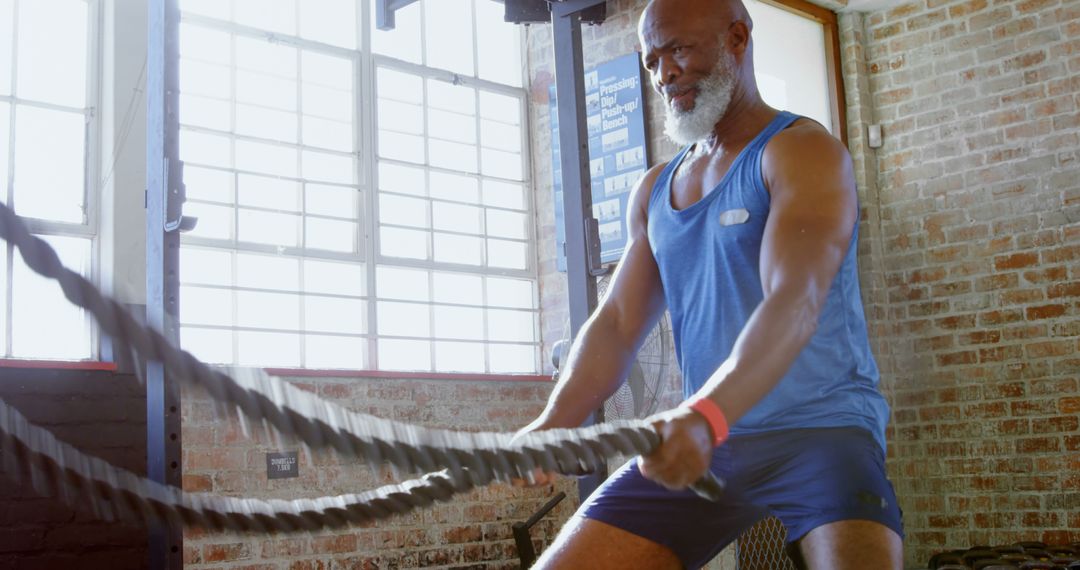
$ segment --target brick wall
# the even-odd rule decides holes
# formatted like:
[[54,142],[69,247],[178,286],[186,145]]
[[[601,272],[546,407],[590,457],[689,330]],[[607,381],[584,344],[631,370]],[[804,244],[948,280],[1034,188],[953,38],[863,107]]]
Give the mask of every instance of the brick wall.
[[[873,345],[882,370],[882,388],[893,406],[888,469],[900,495],[907,527],[906,558],[909,565],[924,564],[932,551],[1029,538],[1058,542],[1080,540],[1080,476],[1080,398],[1077,394],[1080,353],[1077,299],[1080,294],[1080,68],[1080,3],[1070,0],[944,2],[932,0],[869,13],[842,11],[840,21],[849,142],[862,206],[860,256],[862,285]],[[553,75],[549,26],[533,26],[529,34],[533,148],[545,347],[564,335],[566,277],[555,270],[548,91]],[[609,21],[584,30],[586,67],[637,49],[634,26],[644,0],[609,1]],[[661,103],[647,91],[649,154],[653,163],[670,158],[676,149],[663,139]],[[864,128],[873,122],[884,125],[885,147],[869,149]]]
[[[185,567],[195,569],[242,568],[246,569],[399,568],[518,568],[511,524],[527,519],[555,492],[550,488],[518,490],[497,483],[430,508],[368,526],[342,531],[273,536],[254,536],[188,531],[184,547]],[[292,442],[278,438],[259,427],[246,427],[217,409],[207,397],[189,390],[183,400],[184,488],[189,491],[264,498],[290,499],[361,492],[417,475],[398,476],[328,454],[312,453]],[[432,427],[478,431],[513,431],[532,420],[541,409],[551,388],[549,382],[492,382],[343,378],[335,379],[293,379],[301,387],[362,413]],[[576,487],[571,480],[563,480],[556,488],[569,494],[531,533],[539,552],[577,506]],[[267,451],[299,451],[299,478],[268,480],[265,455]]]
[[875,221],[873,255],[862,258],[872,330],[886,389],[894,406],[889,469],[906,512],[908,562],[924,563],[934,549],[1030,539],[1060,542],[1080,540],[1080,422],[1078,416],[1080,249],[1080,4],[1074,0],[956,1],[929,0],[846,20],[844,33],[850,71],[866,70],[860,95],[871,100],[870,120],[884,125],[885,147],[861,155],[873,190],[863,219]]
[[[135,473],[145,473],[145,390],[133,377],[102,372],[84,372],[1,368],[0,373],[0,397],[34,423],[52,431],[59,439]],[[116,569],[141,569],[147,565],[146,531],[137,526],[100,522],[82,510],[73,509],[63,503],[39,496],[27,482],[17,481],[0,469],[0,569],[53,569],[57,568]]]

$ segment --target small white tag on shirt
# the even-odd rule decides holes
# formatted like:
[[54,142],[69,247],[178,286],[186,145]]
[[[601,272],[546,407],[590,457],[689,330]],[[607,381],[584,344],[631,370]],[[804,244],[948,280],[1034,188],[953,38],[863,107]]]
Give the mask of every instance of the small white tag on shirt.
[[722,212],[719,217],[719,221],[722,226],[727,226],[745,223],[749,218],[749,211],[743,207]]

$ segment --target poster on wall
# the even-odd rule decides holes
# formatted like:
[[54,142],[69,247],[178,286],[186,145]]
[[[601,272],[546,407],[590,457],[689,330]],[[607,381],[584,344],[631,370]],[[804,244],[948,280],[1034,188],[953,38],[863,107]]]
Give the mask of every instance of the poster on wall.
[[[630,193],[647,168],[646,143],[641,70],[638,53],[630,53],[585,71],[584,82],[593,216],[598,220],[601,243],[601,264],[617,261],[623,253],[627,240],[625,215]],[[551,116],[557,263],[559,271],[566,271],[563,199],[558,118],[555,88],[552,84],[549,95]]]

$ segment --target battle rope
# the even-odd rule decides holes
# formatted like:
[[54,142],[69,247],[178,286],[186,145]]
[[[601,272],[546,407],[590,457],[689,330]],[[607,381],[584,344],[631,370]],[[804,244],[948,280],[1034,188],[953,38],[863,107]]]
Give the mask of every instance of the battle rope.
[[[528,434],[516,439],[508,434],[458,432],[428,429],[357,413],[280,381],[273,381],[258,369],[233,378],[202,363],[192,355],[171,345],[159,332],[139,323],[123,306],[102,294],[91,282],[61,264],[55,250],[30,233],[19,217],[7,206],[0,203],[0,237],[16,245],[30,269],[59,283],[67,299],[88,311],[119,346],[128,346],[145,358],[162,362],[176,380],[206,389],[216,401],[229,403],[250,419],[266,423],[314,449],[327,449],[377,465],[385,461],[405,472],[447,470],[442,474],[361,495],[349,495],[350,509],[341,509],[342,497],[323,498],[334,512],[304,511],[312,502],[272,502],[200,496],[196,498],[127,473],[127,478],[113,468],[69,449],[41,434],[12,410],[3,410],[6,441],[57,486],[92,485],[102,513],[120,496],[126,500],[127,512],[193,525],[244,530],[326,527],[390,516],[405,511],[388,509],[384,498],[393,496],[403,501],[396,506],[424,504],[491,481],[528,476],[536,468],[570,475],[598,469],[604,460],[619,456],[648,453],[660,443],[655,430],[644,421],[629,421],[574,430],[553,430]],[[693,487],[703,496],[716,497],[723,487],[716,479],[706,478]],[[294,522],[272,524],[263,519],[292,517]],[[362,513],[368,518],[345,519],[343,512]],[[380,509],[370,505],[383,498]],[[305,524],[297,526],[301,511]],[[39,445],[27,443],[26,436]]]

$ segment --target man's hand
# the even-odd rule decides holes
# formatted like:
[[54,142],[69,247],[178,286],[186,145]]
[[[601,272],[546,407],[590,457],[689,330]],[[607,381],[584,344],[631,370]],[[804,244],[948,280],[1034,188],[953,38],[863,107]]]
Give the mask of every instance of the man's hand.
[[687,488],[703,477],[710,464],[713,448],[713,436],[707,420],[700,414],[688,408],[681,407],[655,415],[649,420],[661,436],[661,445],[650,454],[639,459],[639,468],[643,476],[669,489],[680,490]]
[[[539,487],[553,485],[558,478],[558,474],[544,471],[539,468],[535,468],[531,474],[531,479],[515,478],[510,479],[511,485],[515,487]],[[516,433],[512,441],[514,444],[524,435],[536,431],[543,430],[530,424]]]

